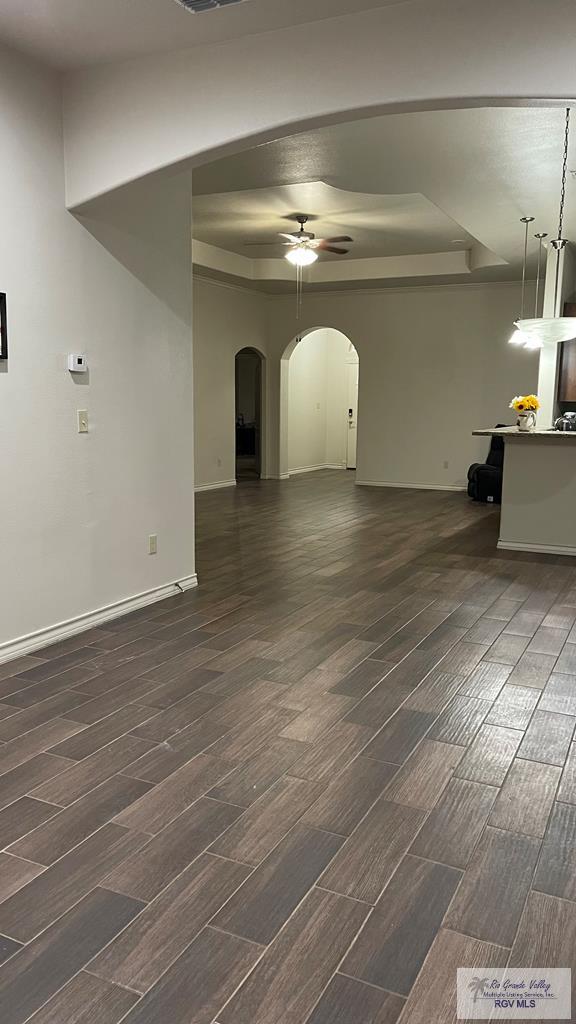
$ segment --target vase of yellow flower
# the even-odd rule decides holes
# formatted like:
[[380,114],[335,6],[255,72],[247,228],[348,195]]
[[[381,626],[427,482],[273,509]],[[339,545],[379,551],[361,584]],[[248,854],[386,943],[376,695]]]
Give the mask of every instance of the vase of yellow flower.
[[510,402],[510,408],[514,409],[518,415],[517,424],[519,432],[531,432],[535,430],[536,422],[536,416],[537,410],[541,407],[537,395],[528,395],[526,396],[517,396]]

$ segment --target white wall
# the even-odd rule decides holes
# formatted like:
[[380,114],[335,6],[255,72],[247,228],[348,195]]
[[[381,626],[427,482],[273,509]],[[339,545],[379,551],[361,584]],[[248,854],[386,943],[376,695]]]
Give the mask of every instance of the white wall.
[[[518,392],[536,390],[539,355],[507,344],[520,300],[518,283],[413,287],[364,292],[354,291],[306,292],[301,320],[295,321],[293,296],[266,296],[199,280],[195,288],[195,336],[196,438],[199,483],[234,480],[234,353],[244,345],[254,345],[266,355],[266,417],[264,432],[269,476],[287,475],[289,471],[311,465],[338,464],[341,449],[322,447],[322,424],[328,421],[313,408],[323,397],[314,393],[320,373],[305,371],[306,337],[288,362],[281,357],[298,333],[325,325],[348,336],[360,356],[357,470],[358,482],[439,487],[464,487],[469,464],[485,459],[487,440],[470,435],[474,428],[513,421],[508,402]],[[308,419],[289,416],[299,394],[309,411]],[[291,360],[301,370],[292,383],[292,404],[288,396]],[[283,368],[285,372],[285,394],[279,391]],[[290,443],[288,422],[293,423]],[[311,430],[316,416],[318,430]]]
[[328,329],[311,332],[297,344],[289,359],[288,368],[288,469],[290,473],[321,467],[346,467],[347,359],[351,343],[337,331]]
[[[70,206],[155,170],[189,159],[198,163],[212,155],[331,120],[349,120],[355,111],[376,112],[456,106],[519,98],[557,99],[574,95],[573,39],[576,28],[574,0],[481,0],[416,0],[376,10],[363,12],[181,52],[148,56],[119,64],[85,68],[66,76],[67,189]],[[307,74],[294,74],[295,54]]]
[[[265,355],[267,351],[267,297],[258,293],[196,277],[194,281],[193,325],[194,337],[194,391],[195,479],[197,489],[235,483],[235,355],[243,347],[253,347]],[[264,380],[264,400],[262,412],[263,436],[266,439],[266,380]],[[263,474],[266,474],[266,450],[263,450]],[[262,370],[266,378],[266,364]]]
[[[391,289],[378,292],[319,292],[306,294],[299,331],[328,324],[347,335],[359,353],[359,389],[357,482],[443,487],[463,487],[470,462],[483,460],[488,446],[484,440],[470,436],[474,427],[512,421],[508,403],[513,394],[536,388],[538,355],[507,345],[519,300],[518,284],[480,284]],[[297,329],[289,297],[276,296],[271,307],[269,352],[279,356]],[[282,406],[279,373],[273,379],[276,389],[270,388],[270,403]],[[285,472],[281,454],[280,472]],[[276,439],[277,451],[283,447]]]
[[[119,223],[114,230],[116,248],[127,256],[130,245],[139,251],[139,267],[123,264],[65,209],[60,85],[55,76],[10,51],[0,51],[0,193],[2,197],[2,243],[0,247],[0,287],[8,293],[10,362],[0,365],[1,580],[0,645],[194,573],[190,301],[186,250],[167,252],[160,237],[138,238]],[[74,381],[66,369],[66,354],[75,351],[87,353],[90,374]],[[77,435],[77,409],[89,410],[90,434]],[[147,554],[149,533],[158,533],[158,555]],[[104,222],[91,229],[112,232]],[[170,293],[161,291],[170,277]],[[172,259],[182,269],[173,272]]]

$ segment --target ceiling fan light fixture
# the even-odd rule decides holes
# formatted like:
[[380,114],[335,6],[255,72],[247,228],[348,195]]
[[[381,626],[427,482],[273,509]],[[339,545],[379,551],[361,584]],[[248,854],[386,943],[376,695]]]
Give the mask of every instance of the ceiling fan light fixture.
[[292,264],[295,266],[303,267],[311,265],[318,259],[318,255],[313,249],[306,245],[298,245],[291,249],[285,254],[285,258]]

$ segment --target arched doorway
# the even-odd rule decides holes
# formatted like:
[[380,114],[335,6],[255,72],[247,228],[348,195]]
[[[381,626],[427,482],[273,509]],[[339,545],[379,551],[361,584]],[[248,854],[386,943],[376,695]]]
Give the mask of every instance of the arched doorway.
[[260,479],[262,471],[262,394],[263,376],[262,369],[263,357],[259,351],[248,346],[235,354],[235,472],[237,480]]
[[305,331],[292,340],[282,355],[280,387],[280,476],[284,478],[301,473],[322,469],[356,470],[358,410],[359,356],[354,345],[346,335],[336,329],[320,327]]

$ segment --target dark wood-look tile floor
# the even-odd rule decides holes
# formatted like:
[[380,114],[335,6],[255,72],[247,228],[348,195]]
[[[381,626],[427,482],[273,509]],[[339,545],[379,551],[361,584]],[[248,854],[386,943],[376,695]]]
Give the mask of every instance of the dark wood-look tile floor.
[[[356,488],[352,474],[328,471],[283,482],[244,482],[234,490],[200,494],[197,503],[199,588],[0,667],[0,1004],[2,1024],[384,1024],[454,1023],[455,968],[513,963],[573,966],[576,911],[576,564],[565,558],[497,552],[498,511],[452,493]],[[542,953],[535,948],[543,935],[553,936]]]

